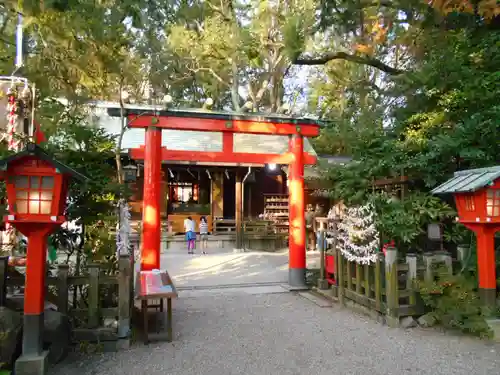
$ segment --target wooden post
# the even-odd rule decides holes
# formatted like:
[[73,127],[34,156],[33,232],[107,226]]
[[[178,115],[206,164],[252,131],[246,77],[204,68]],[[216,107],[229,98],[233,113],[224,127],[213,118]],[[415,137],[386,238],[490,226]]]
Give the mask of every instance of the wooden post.
[[424,275],[424,281],[427,283],[431,283],[434,279],[434,274],[432,269],[433,261],[433,253],[425,253],[423,256],[423,260],[425,268]]
[[344,259],[340,249],[336,248],[335,251],[336,254],[337,270],[336,278],[337,282],[337,294],[340,304],[344,304],[345,287],[344,274]]
[[324,290],[328,289],[328,282],[325,277],[326,273],[325,266],[325,259],[326,255],[324,243],[325,241],[325,233],[321,227],[318,234],[320,256],[320,276],[318,282],[318,288]]
[[213,172],[211,186],[212,184],[212,199],[211,203],[212,211],[212,217],[214,223],[216,218],[223,217],[223,182],[224,176],[222,172],[218,172],[214,173]]
[[356,292],[357,294],[361,294],[362,282],[362,268],[361,264],[357,263],[355,263],[356,277],[355,275],[356,281]]
[[417,278],[417,254],[408,254],[406,257],[406,262],[408,265],[407,283],[406,288],[410,291],[409,302],[410,305],[415,306],[417,301],[416,297],[415,282]]
[[447,273],[451,275],[453,272],[452,257],[450,253],[446,251],[442,251],[438,253],[439,259],[440,262],[444,263]]
[[235,214],[236,228],[236,246],[235,244],[236,249],[241,250],[243,249],[243,230],[242,205],[243,199],[242,195],[243,191],[242,176],[239,170],[236,175],[235,196],[235,205],[236,210]]
[[326,219],[321,218],[316,219],[318,229],[318,235],[320,255],[320,277],[318,281],[318,288],[324,290],[329,288],[328,282],[326,279],[325,261],[326,253],[325,243],[326,231]]
[[132,277],[132,272],[130,260],[128,254],[123,254],[119,256],[118,266],[119,270],[118,281],[118,331],[117,333],[119,338],[128,338],[130,333],[130,315],[131,311],[130,306],[130,280]]
[[251,220],[252,220],[253,217],[251,209],[252,191],[251,186],[252,185],[248,184],[246,186],[248,192],[247,195],[246,199],[247,201],[247,205],[246,209],[247,213],[246,217]]
[[68,292],[69,294],[68,285],[69,264],[58,264],[58,271],[57,275],[58,279],[57,284],[58,309],[58,311],[64,313],[62,314],[67,314],[68,310]]
[[426,254],[427,256],[423,259],[427,262],[426,267],[426,272],[428,273],[427,277],[428,281],[432,282],[435,276],[433,266],[434,263],[444,263],[445,273],[449,274],[453,274],[453,270],[452,259],[451,254],[446,251],[440,251],[435,253],[430,254]]
[[8,262],[9,256],[1,256],[0,259],[0,307],[4,307],[6,305],[7,289],[7,272]]
[[375,292],[375,297],[376,307],[377,311],[382,312],[382,274],[383,270],[382,268],[382,264],[384,261],[384,254],[380,252],[377,256],[375,265],[374,282],[375,289],[374,294]]
[[134,287],[135,259],[135,248],[133,247],[131,251],[129,262],[129,267],[131,274],[129,278],[129,316],[132,316],[132,314],[134,307],[135,300],[134,293]]
[[[340,289],[340,281],[339,276],[341,272],[344,272],[340,263],[341,253],[339,249],[337,247],[337,221],[333,218],[332,225],[332,231],[333,235],[332,242],[332,251],[334,255],[335,263],[335,273],[336,289],[335,287],[338,298],[342,292],[343,293],[344,293],[343,284],[342,287],[341,291]],[[343,276],[342,279],[343,281]]]
[[467,245],[458,245],[457,248],[457,252],[458,260],[460,261],[461,267],[465,267],[466,265],[466,261],[468,260],[470,252],[470,247]]
[[365,264],[364,267],[364,295],[368,298],[372,297],[371,296],[370,283],[370,269],[371,265],[367,264]]
[[351,291],[353,290],[352,283],[352,262],[344,258],[347,270],[346,274],[347,280],[347,288],[350,292]]
[[387,324],[392,327],[399,327],[399,321],[398,311],[399,303],[398,282],[397,261],[397,249],[390,247],[386,249],[385,260],[385,286],[387,307],[386,311],[386,315]]
[[95,328],[99,326],[99,318],[100,320],[99,311],[99,282],[100,264],[88,264],[89,276],[88,299],[88,328]]

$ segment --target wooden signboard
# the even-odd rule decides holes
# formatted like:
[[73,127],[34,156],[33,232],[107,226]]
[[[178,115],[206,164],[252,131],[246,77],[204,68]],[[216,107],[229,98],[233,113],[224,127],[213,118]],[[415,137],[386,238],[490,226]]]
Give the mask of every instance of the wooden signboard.
[[[150,339],[150,335],[148,327],[148,309],[151,307],[159,307],[161,312],[163,312],[163,300],[167,298],[167,341],[171,342],[173,337],[172,330],[172,304],[171,300],[178,297],[176,289],[167,271],[165,270],[153,270],[151,271],[139,271],[137,275],[136,284],[136,299],[141,300],[141,311],[143,316],[144,332],[144,342],[148,343]],[[160,300],[160,305],[149,304],[148,301],[152,301],[154,300]],[[161,338],[161,334],[156,337]]]

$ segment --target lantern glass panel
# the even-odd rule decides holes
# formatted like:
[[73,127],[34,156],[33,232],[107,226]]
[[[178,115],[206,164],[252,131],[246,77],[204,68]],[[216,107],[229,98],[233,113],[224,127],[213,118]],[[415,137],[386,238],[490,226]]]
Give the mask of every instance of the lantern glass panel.
[[14,181],[16,190],[16,198],[15,211],[20,214],[42,214],[46,215],[51,214],[53,197],[54,180],[54,176],[16,176]]
[[43,201],[52,201],[53,195],[53,194],[52,190],[48,191],[41,191],[40,195],[40,199]]
[[40,212],[40,201],[38,200],[30,200],[29,203],[29,213],[32,214],[39,214]]
[[487,216],[499,217],[500,215],[500,190],[496,189],[488,189],[487,191],[486,212]]
[[54,177],[52,176],[44,176],[46,177],[42,177],[42,188],[45,189],[53,189],[54,185]]
[[49,214],[51,213],[51,209],[52,203],[51,201],[40,201],[40,213],[43,214]]
[[475,207],[474,200],[472,196],[466,196],[465,199],[465,205],[466,211],[472,212],[470,211],[475,211]]
[[27,176],[15,176],[14,182],[16,188],[28,188],[29,186],[29,177]]
[[26,191],[17,191],[16,194],[16,200],[27,200],[28,198],[28,192]]
[[22,214],[26,214],[28,211],[28,201],[26,200],[20,200],[16,201],[16,212]]

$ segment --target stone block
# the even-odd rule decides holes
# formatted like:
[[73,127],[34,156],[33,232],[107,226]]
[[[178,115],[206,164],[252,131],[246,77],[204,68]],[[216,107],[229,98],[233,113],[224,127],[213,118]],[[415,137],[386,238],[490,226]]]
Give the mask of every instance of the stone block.
[[119,351],[124,350],[128,350],[130,347],[130,338],[121,338],[116,341],[116,350]]
[[46,351],[38,355],[23,355],[16,360],[15,367],[15,375],[46,375],[48,371],[48,352]]
[[422,316],[418,318],[418,324],[422,327],[423,327],[427,328],[432,327],[437,324],[437,319],[430,313],[423,315]]
[[486,322],[492,332],[492,337],[493,341],[498,342],[500,342],[500,319],[487,319]]
[[329,289],[329,284],[327,280],[325,279],[318,279],[318,288],[322,290],[326,290]]
[[405,329],[417,327],[418,325],[417,321],[412,317],[411,316],[407,316],[400,319],[400,327]]

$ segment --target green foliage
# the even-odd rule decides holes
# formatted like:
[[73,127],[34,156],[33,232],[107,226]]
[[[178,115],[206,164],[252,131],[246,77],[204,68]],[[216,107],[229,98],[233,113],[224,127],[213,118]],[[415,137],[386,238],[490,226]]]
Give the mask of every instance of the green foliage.
[[[85,256],[81,259],[81,268],[88,261],[105,260],[105,256],[111,256],[114,252],[115,246],[114,231],[116,224],[116,205],[120,197],[125,196],[127,192],[125,186],[117,183],[116,178],[116,170],[114,162],[115,138],[107,134],[104,130],[89,122],[88,117],[81,113],[72,111],[65,111],[60,114],[57,127],[45,147],[58,160],[85,175],[89,180],[85,183],[74,181],[70,186],[68,203],[66,213],[69,222],[73,221],[77,226],[76,228],[61,228],[54,236],[53,241],[62,249],[66,250],[69,256],[76,252]],[[80,232],[78,225],[82,228]]]
[[491,334],[485,319],[492,315],[493,311],[483,306],[480,301],[477,291],[477,281],[473,278],[467,277],[463,274],[457,275],[449,275],[442,273],[437,279],[431,283],[420,283],[419,287],[421,296],[426,306],[432,310],[431,315],[441,324],[445,327],[459,330],[463,332],[485,337]]
[[[413,45],[408,45],[407,51],[413,54],[412,70],[392,80],[386,77],[382,90],[375,74],[359,75],[358,68],[333,61],[326,69],[327,80],[320,76],[314,86],[312,105],[321,104],[318,108],[330,125],[325,128],[315,145],[326,151],[351,155],[355,161],[345,166],[331,168],[324,177],[332,183],[332,196],[352,205],[374,200],[379,219],[377,225],[383,233],[401,243],[410,244],[416,240],[429,222],[446,221],[454,216],[453,209],[428,194],[430,189],[450,178],[455,170],[482,167],[499,164],[500,146],[498,139],[500,132],[500,110],[497,99],[500,94],[500,79],[496,57],[500,52],[500,32],[483,23],[464,23],[457,27],[446,29],[424,22],[419,27],[419,36]],[[372,196],[371,185],[374,180],[401,176],[407,176],[411,184],[403,202],[388,201],[386,195]],[[445,227],[447,239],[457,243],[471,243],[471,234],[456,229],[457,223]],[[411,33],[417,25],[413,23],[406,33]],[[435,15],[426,15],[423,19],[432,20]],[[352,14],[347,7],[343,15]]]
[[425,193],[416,192],[409,195],[407,199],[401,200],[390,199],[388,195],[384,193],[378,194],[373,194],[371,198],[377,213],[376,220],[377,229],[388,238],[395,240],[397,244],[404,244],[408,245],[414,243],[420,235],[425,233],[425,229],[428,224],[442,221],[455,216],[455,211],[440,199]]
[[114,161],[115,138],[106,133],[103,129],[91,124],[83,114],[67,112],[60,119],[61,125],[50,138],[46,148],[56,159],[87,176],[89,180],[84,184],[75,181],[71,186],[70,191],[71,198],[66,213],[69,220],[77,220],[83,224],[93,223],[99,220],[103,220],[114,210],[114,206],[123,189],[124,188],[116,183]]

